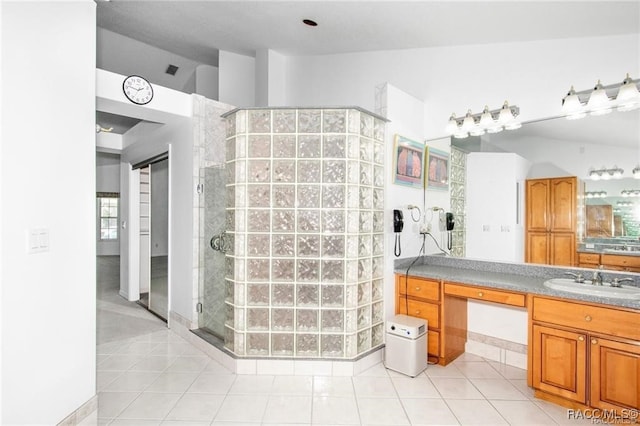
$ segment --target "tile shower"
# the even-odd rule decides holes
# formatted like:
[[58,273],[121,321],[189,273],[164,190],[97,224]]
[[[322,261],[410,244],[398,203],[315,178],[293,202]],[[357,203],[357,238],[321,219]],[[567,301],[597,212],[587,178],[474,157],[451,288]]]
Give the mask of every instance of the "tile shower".
[[287,109],[238,109],[224,115],[227,125],[226,150],[226,233],[230,241],[229,250],[224,257],[225,282],[224,293],[223,334],[225,347],[238,356],[263,357],[353,359],[383,344],[384,138],[385,120],[358,108],[324,109]]

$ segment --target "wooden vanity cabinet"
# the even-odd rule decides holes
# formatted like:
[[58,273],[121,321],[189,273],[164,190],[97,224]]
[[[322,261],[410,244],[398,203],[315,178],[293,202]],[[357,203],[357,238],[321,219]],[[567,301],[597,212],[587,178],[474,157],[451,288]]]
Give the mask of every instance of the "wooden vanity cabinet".
[[441,314],[441,287],[439,281],[409,276],[407,280],[405,275],[396,274],[395,286],[396,290],[395,311],[398,314],[403,314],[427,320],[428,331],[427,342],[427,352],[429,356],[440,358]]
[[600,253],[589,253],[579,252],[578,255],[578,266],[584,268],[598,268],[600,264]]
[[525,258],[526,262],[555,265],[574,266],[576,262],[577,195],[578,191],[578,181],[576,177],[562,177],[564,178],[532,179],[526,181],[526,227]]
[[600,262],[603,266],[604,269],[617,270],[632,272],[640,272],[640,256],[621,255],[615,254],[610,254],[604,253],[600,255]]
[[580,404],[603,409],[640,409],[640,312],[589,304],[577,303],[556,299],[534,296],[530,308],[530,323],[531,342],[529,347],[532,372],[532,385],[536,391],[536,396],[560,402],[555,397]]

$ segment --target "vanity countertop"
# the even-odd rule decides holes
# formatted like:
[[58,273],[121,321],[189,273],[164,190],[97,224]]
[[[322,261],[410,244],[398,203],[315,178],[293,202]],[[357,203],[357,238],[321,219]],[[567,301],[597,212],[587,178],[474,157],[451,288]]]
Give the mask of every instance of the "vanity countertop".
[[629,256],[633,256],[640,257],[640,250],[626,250],[618,249],[596,248],[578,248],[576,252],[582,253],[603,254],[614,255]]
[[[635,309],[640,309],[640,300],[609,298],[565,292],[551,289],[544,286],[544,281],[551,278],[567,278],[564,272],[582,273],[585,277],[594,271],[590,269],[580,268],[525,264],[492,262],[449,257],[438,255],[428,255],[421,258],[409,268],[409,275],[426,278],[437,279],[442,279],[447,281],[526,293],[538,294],[567,299]],[[627,277],[635,279],[635,286],[640,286],[640,273],[620,273],[612,271],[602,271],[605,281],[609,281],[615,277],[620,278]],[[407,274],[407,269],[414,259],[396,260],[394,271],[397,274]]]

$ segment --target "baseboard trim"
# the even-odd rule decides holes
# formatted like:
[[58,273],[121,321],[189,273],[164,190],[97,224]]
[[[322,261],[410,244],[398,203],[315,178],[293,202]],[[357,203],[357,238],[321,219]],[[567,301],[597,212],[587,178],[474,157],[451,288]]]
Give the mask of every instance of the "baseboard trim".
[[74,426],[79,424],[88,417],[95,412],[97,412],[98,406],[98,395],[96,394],[90,399],[73,412],[66,417],[60,422],[59,421],[58,426]]

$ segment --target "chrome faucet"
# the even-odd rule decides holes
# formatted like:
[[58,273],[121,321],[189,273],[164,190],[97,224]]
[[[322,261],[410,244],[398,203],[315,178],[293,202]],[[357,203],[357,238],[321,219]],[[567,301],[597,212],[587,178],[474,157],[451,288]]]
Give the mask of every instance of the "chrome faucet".
[[615,287],[619,288],[621,287],[623,282],[634,282],[635,280],[631,278],[615,278],[611,281],[610,285],[611,287]]
[[600,286],[603,285],[603,277],[602,273],[598,270],[596,271],[594,271],[591,283],[593,284],[591,285],[596,285]]
[[582,274],[578,273],[578,274],[571,272],[568,271],[563,274],[568,275],[574,278],[574,282],[579,283],[584,283],[585,280]]

